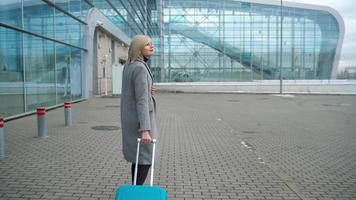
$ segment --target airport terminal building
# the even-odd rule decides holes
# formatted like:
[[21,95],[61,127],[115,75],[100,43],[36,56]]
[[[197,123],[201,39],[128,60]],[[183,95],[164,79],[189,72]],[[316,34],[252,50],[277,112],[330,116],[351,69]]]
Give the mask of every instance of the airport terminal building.
[[281,73],[284,80],[314,80],[335,79],[345,29],[343,20],[334,9],[327,7],[285,2],[264,0],[119,0],[1,0],[0,5],[0,114],[8,118],[32,112],[39,106],[49,107],[59,105],[66,101],[73,101],[89,98],[94,95],[104,95],[121,94],[121,72],[127,58],[128,46],[133,35],[146,34],[152,38],[155,46],[155,55],[148,61],[157,82],[235,82],[259,80],[278,80]]

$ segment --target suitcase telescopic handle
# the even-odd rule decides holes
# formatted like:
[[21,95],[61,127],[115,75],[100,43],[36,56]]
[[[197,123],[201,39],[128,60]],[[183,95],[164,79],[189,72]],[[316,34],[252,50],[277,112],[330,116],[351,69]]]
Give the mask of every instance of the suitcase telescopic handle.
[[[134,180],[134,185],[136,185],[137,181],[138,166],[139,152],[140,148],[141,138],[138,138],[137,141],[137,146],[136,161],[135,165]],[[151,171],[150,186],[153,186],[153,181],[154,167],[155,155],[155,151],[156,139],[152,139],[151,142],[153,145],[152,160]]]

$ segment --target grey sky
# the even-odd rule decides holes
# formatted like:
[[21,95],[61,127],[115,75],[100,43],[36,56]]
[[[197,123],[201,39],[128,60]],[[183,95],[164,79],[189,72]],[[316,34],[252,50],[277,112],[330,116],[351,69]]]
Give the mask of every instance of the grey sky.
[[339,68],[342,68],[352,66],[356,66],[356,0],[286,0],[284,1],[293,2],[311,4],[321,5],[330,7],[338,11],[343,18],[345,23],[345,32],[344,41],[342,49],[341,58],[339,65]]

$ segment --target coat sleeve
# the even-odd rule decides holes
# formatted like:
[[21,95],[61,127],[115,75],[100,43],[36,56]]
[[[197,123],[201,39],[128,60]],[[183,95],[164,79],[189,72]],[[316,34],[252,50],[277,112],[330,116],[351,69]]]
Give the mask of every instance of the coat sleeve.
[[150,131],[151,129],[150,122],[149,109],[148,105],[149,101],[149,88],[147,76],[147,71],[144,66],[136,66],[133,72],[133,80],[135,92],[136,102],[137,113],[138,119],[139,127],[138,131],[140,132],[146,130]]

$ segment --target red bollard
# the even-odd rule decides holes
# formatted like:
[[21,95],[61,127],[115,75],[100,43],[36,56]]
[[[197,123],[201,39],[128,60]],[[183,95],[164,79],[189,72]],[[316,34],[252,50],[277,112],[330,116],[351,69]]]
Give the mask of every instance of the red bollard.
[[45,118],[46,111],[45,107],[38,107],[37,110],[37,122],[38,134],[38,138],[44,138],[48,137],[47,134]]
[[71,108],[71,102],[65,102],[64,104],[64,108]]
[[5,148],[4,133],[4,118],[3,120],[2,116],[0,116],[0,160],[4,160],[5,158]]
[[0,116],[0,128],[3,128],[4,126],[4,121],[1,115]]
[[65,126],[71,126],[72,124],[72,113],[71,108],[72,106],[70,102],[65,102],[64,104],[64,108],[65,122]]

